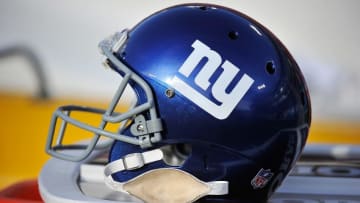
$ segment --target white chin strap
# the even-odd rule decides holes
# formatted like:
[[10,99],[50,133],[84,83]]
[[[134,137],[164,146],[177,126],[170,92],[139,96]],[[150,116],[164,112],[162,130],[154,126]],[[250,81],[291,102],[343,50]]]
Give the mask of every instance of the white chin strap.
[[163,160],[163,152],[159,149],[155,149],[146,152],[129,154],[121,158],[106,165],[104,171],[106,185],[116,191],[123,192],[131,194],[148,203],[160,203],[164,202],[180,203],[193,202],[206,195],[224,195],[228,194],[228,181],[220,181],[204,182],[192,175],[184,171],[173,168],[164,168],[151,170],[125,182],[114,181],[111,175],[118,172],[126,170],[132,170],[140,168],[147,164],[157,161]]

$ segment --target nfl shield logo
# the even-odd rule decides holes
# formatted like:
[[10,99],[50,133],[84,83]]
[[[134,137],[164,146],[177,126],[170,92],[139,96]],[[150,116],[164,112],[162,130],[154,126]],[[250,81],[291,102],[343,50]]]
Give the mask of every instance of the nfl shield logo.
[[252,185],[254,189],[260,189],[266,186],[266,185],[270,180],[272,178],[273,174],[270,169],[266,169],[266,170],[262,168],[253,179],[252,178],[251,185]]

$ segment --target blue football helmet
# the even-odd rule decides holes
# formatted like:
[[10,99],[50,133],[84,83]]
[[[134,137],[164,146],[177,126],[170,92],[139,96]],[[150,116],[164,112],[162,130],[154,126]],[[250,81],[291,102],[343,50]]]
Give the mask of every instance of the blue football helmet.
[[[110,146],[98,143],[100,136],[105,136],[114,140],[109,153],[109,163],[104,170],[108,185],[116,190],[123,190],[124,184],[146,174],[163,169],[171,169],[191,176],[210,187],[209,191],[193,198],[202,202],[265,202],[284,179],[301,153],[307,138],[311,120],[311,108],[308,90],[303,76],[297,64],[286,48],[272,33],[259,23],[244,14],[221,6],[204,4],[187,4],[164,9],[148,17],[131,29],[120,32],[101,42],[99,46],[106,59],[105,63],[123,77],[113,99],[107,110],[74,106],[62,106],[55,112],[50,127],[46,151],[56,157],[73,161],[80,161],[87,157],[99,145]],[[95,134],[81,156],[76,157],[61,153],[60,149],[65,148],[61,142],[66,124],[60,128],[60,139],[53,145],[56,122],[59,119]],[[128,84],[133,88],[138,102],[125,113],[113,112]],[[70,117],[70,111],[85,111],[102,114],[102,120],[99,126],[91,126]],[[125,123],[116,133],[105,130],[106,123]]]

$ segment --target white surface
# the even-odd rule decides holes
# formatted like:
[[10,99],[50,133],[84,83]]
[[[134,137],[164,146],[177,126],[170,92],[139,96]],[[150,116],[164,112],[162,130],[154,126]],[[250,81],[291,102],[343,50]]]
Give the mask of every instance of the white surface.
[[[139,200],[124,193],[115,192],[106,187],[103,181],[103,165],[95,164],[86,164],[55,159],[51,159],[44,166],[39,176],[39,186],[41,195],[45,202],[57,203],[84,202],[95,202],[112,203],[116,202],[123,203],[139,203]],[[326,177],[316,176],[315,171],[316,166],[312,167],[311,164],[307,167],[312,169],[300,176],[296,176],[292,174],[286,178],[282,185],[277,190],[268,203],[295,202],[320,202],[333,202],[351,203],[360,201],[360,179],[358,175],[345,177],[338,177],[331,173],[333,176]],[[86,163],[101,153],[100,151],[94,151],[96,152],[83,163]],[[302,165],[297,166],[302,167]]]
[[[182,0],[167,1],[157,0],[147,1],[133,0],[125,1],[109,0],[105,1],[85,0],[72,1],[66,0],[56,2],[44,0],[0,0],[0,48],[16,44],[24,44],[31,47],[40,56],[50,80],[50,88],[53,96],[69,96],[91,98],[98,97],[102,98],[111,96],[118,84],[118,76],[111,71],[104,71],[101,65],[102,58],[97,49],[97,43],[105,37],[124,28],[130,28],[142,19],[156,11],[175,4],[194,1]],[[360,52],[360,11],[360,1],[354,0],[343,1],[339,0],[297,1],[276,0],[272,1],[248,0],[244,1],[234,0],[198,0],[198,2],[210,2],[230,7],[240,11],[254,18],[274,32],[288,48],[303,69],[310,86],[312,97],[314,114],[315,118],[320,117],[360,118],[360,90],[360,72],[358,56]],[[5,65],[0,62],[0,90],[8,90],[33,91],[33,77],[29,76],[28,70],[20,71],[14,67],[19,66],[18,61],[12,64],[6,63]]]

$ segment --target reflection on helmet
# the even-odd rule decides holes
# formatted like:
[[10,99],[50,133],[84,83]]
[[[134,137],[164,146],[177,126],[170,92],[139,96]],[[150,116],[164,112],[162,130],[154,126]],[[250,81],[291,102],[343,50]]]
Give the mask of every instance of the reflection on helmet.
[[[114,138],[109,155],[109,163],[105,170],[108,185],[116,190],[124,190],[126,184],[132,182],[140,177],[151,177],[153,171],[157,176],[162,169],[173,169],[189,176],[210,189],[187,201],[194,201],[200,198],[200,202],[265,202],[283,180],[299,156],[306,141],[311,121],[311,110],[309,96],[305,81],[298,66],[286,49],[274,35],[256,21],[243,14],[233,10],[215,5],[189,4],[169,8],[156,13],[142,21],[133,28],[116,34],[99,44],[108,65],[123,77],[115,96],[107,110],[69,106],[59,108],[55,113],[50,127],[47,151],[53,156],[74,161],[78,161],[87,157],[96,146],[100,136]],[[73,157],[61,153],[61,148],[66,148],[61,142],[67,123],[94,133],[94,137],[85,148],[82,157]],[[114,111],[125,88],[129,83],[137,95],[137,103],[125,113],[118,113]],[[99,126],[91,126],[69,117],[70,111],[86,111],[101,114],[102,120]],[[129,123],[121,126],[118,131],[112,132],[104,130],[107,123],[121,123]],[[58,119],[63,120],[58,139],[53,141],[56,123]],[[106,143],[103,147],[108,147],[111,143]]]

